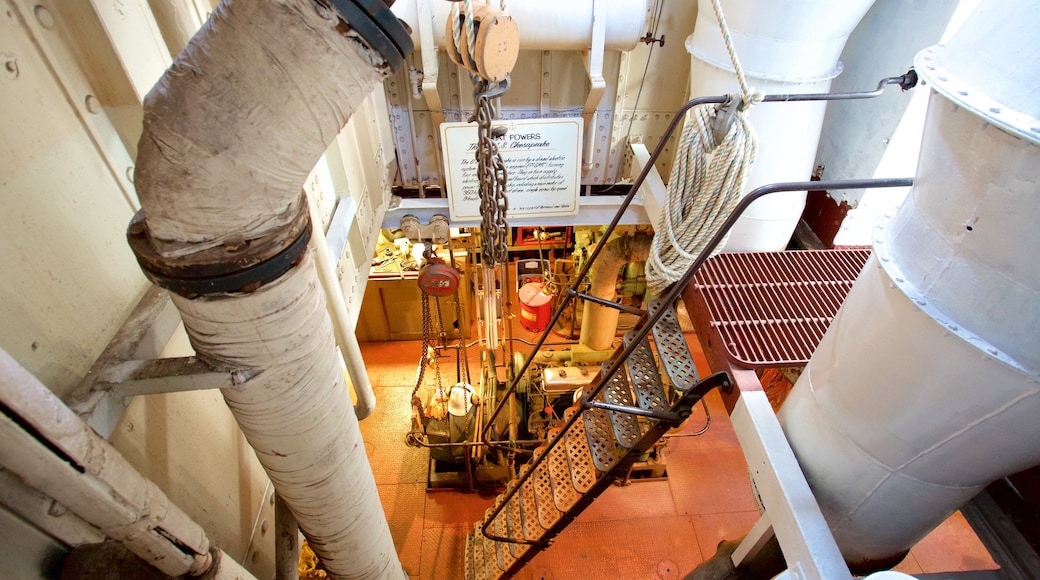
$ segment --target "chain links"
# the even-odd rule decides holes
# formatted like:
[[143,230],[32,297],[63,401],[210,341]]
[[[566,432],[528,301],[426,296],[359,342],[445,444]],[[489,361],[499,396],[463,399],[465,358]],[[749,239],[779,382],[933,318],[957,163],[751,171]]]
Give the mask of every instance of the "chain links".
[[474,116],[469,120],[477,122],[478,140],[476,154],[478,183],[482,218],[481,229],[481,246],[483,266],[491,268],[508,260],[508,239],[510,231],[506,218],[508,203],[506,195],[507,172],[494,137],[504,136],[504,127],[492,127],[492,122],[497,115],[491,100],[508,90],[509,79],[492,85],[478,78],[474,80],[474,93],[475,107]]
[[429,355],[430,345],[430,331],[432,324],[428,294],[422,293],[421,306],[422,328],[422,348],[418,368],[418,375],[415,388],[413,390],[411,397],[411,403],[418,413],[418,418],[425,431],[426,418],[424,407],[419,392],[423,384]]

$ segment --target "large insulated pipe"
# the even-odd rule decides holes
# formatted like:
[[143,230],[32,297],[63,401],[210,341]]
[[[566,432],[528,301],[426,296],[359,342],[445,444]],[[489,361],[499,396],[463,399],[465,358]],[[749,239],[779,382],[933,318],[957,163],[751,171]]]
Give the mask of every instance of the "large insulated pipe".
[[143,210],[133,220],[127,237],[148,278],[171,290],[198,357],[212,364],[253,370],[242,384],[222,391],[224,398],[277,490],[297,519],[301,529],[333,578],[404,578],[377,492],[336,352],[333,335],[312,257],[306,250],[311,225],[302,187],[309,172],[352,113],[392,68],[401,66],[412,45],[404,28],[382,3],[351,0],[224,0],[145,99],[144,132],[140,142],[135,181]]
[[917,56],[916,67],[932,89],[915,187],[895,216],[875,229],[875,252],[779,414],[787,435],[844,555],[854,567],[877,568],[899,561],[910,547],[991,481],[1040,463],[1040,272],[1036,254],[1040,242],[1040,104],[1035,95],[1040,91],[1040,48],[1032,40],[1040,21],[1040,7],[1031,2],[984,2],[948,46],[928,49]]
[[[523,50],[585,50],[592,45],[594,11],[596,3],[605,3],[605,50],[629,51],[634,49],[645,29],[647,14],[647,0],[570,0],[563,2],[556,0],[525,0],[507,3],[507,12],[517,23],[520,45]],[[440,50],[445,48],[446,23],[451,10],[451,3],[440,0],[397,0],[393,5],[393,11],[408,24],[413,32],[413,42],[418,43],[419,19],[418,5],[422,2],[430,3],[433,19],[433,42]]]
[[[653,236],[646,234],[638,233],[632,236],[626,235],[618,236],[608,241],[602,252],[590,271],[590,285],[589,294],[614,302],[619,269],[630,262],[647,261],[651,247]],[[586,301],[584,305],[579,343],[592,349],[601,351],[611,349],[615,338],[620,311],[616,309]]]
[[[838,2],[830,0],[723,0],[722,5],[741,64],[751,86],[768,94],[822,93],[828,91],[832,80],[843,71],[839,58],[848,37],[875,0],[853,0]],[[809,180],[812,171],[827,103],[819,102],[764,104],[754,108],[751,119],[759,138],[758,157],[746,183],[744,193],[769,183]],[[725,251],[777,251],[785,248],[804,209],[806,192],[791,192],[769,196],[754,203],[735,225],[724,247]],[[697,96],[739,93],[739,86],[710,0],[699,0],[695,30],[685,43],[691,55],[690,95]]]
[[[110,444],[98,435],[54,394],[6,352],[0,348],[0,466],[16,475],[25,483],[52,498],[111,538],[123,542],[128,549],[163,573],[172,576],[207,574],[207,578],[253,578],[220,550],[213,548],[203,529],[183,512],[152,482],[142,475]],[[217,568],[225,569],[225,573],[216,573]]]

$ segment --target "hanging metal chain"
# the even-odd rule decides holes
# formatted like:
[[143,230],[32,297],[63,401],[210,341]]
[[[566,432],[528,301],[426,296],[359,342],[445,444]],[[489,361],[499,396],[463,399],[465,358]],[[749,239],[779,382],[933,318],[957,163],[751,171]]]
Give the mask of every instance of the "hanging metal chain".
[[427,361],[429,354],[430,336],[430,331],[432,324],[428,295],[423,293],[421,298],[422,334],[422,349],[417,372],[417,380],[411,396],[411,402],[414,408],[417,410],[420,421],[425,429],[425,412],[419,392],[424,382]]
[[[435,348],[431,349],[431,343],[432,315],[429,302],[429,295],[423,293],[421,301],[422,321],[423,332],[422,337],[422,353],[419,364],[417,381],[412,393],[411,400],[413,406],[418,411],[420,420],[425,428],[426,419],[425,410],[419,392],[424,382],[427,364],[431,362],[434,368],[435,390],[435,397],[439,397],[443,392],[443,387],[438,355]],[[440,297],[435,297],[439,326],[439,333],[443,340],[444,333],[443,322],[441,315]]]
[[505,135],[505,127],[491,127],[496,114],[492,100],[504,93],[509,88],[509,77],[499,83],[491,84],[479,78],[475,79],[474,97],[475,109],[473,117],[469,121],[476,121],[477,125],[478,140],[476,154],[478,183],[482,218],[481,232],[482,256],[484,266],[490,268],[507,261],[509,228],[506,218],[508,203],[506,195],[507,172],[495,139]]

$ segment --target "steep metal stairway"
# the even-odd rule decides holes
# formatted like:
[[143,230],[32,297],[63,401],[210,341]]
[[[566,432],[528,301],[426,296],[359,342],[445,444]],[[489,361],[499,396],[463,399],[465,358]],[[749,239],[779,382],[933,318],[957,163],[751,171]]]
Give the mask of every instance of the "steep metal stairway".
[[[697,272],[747,208],[758,199],[782,191],[866,189],[912,186],[912,178],[877,179],[779,183],[762,186],[744,195],[685,272],[643,315],[636,329],[626,335],[623,343],[579,402],[565,412],[563,425],[550,431],[546,444],[536,449],[529,463],[524,465],[467,538],[464,567],[466,580],[511,578],[618,478],[622,476],[663,434],[689,416],[695,403],[715,387],[730,388],[730,378],[724,372],[699,380],[673,307],[685,289],[692,283]],[[602,236],[608,239],[642,186],[668,141],[690,108],[706,103],[724,104],[729,97],[717,96],[691,99],[677,111]],[[902,76],[882,79],[874,91],[841,93],[765,95],[763,102],[794,102],[863,99],[880,96],[888,85],[898,85],[905,91],[918,83],[913,69]],[[537,353],[571,300],[577,298],[630,312],[631,308],[579,292],[579,287],[604,246],[599,243],[588,258],[533,349]],[[480,437],[488,445],[488,431],[534,357],[529,356],[488,420]]]
[[729,384],[723,372],[700,381],[672,304],[662,309],[661,304],[652,302],[644,322],[655,322],[646,333],[647,323],[625,335],[624,344],[603,367],[599,379],[565,415],[562,427],[550,431],[546,444],[538,448],[466,539],[465,576],[468,580],[511,578],[617,479],[626,476],[631,466],[667,432],[691,414],[693,406],[714,387]]

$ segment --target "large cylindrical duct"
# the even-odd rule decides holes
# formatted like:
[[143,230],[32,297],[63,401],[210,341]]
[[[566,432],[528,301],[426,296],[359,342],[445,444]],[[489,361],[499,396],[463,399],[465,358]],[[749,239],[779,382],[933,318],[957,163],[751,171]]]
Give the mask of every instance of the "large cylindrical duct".
[[249,370],[243,383],[222,393],[241,429],[332,578],[400,578],[404,576],[376,490],[338,358],[314,263],[305,248],[311,226],[302,187],[309,172],[356,108],[392,68],[400,66],[411,47],[406,30],[382,3],[314,0],[224,0],[145,99],[145,128],[141,139],[135,181],[143,210],[131,225],[128,238],[148,278],[178,294],[174,298],[198,357],[215,365]]
[[[604,44],[607,50],[632,51],[637,45],[640,37],[646,29],[647,0],[570,0],[563,2],[556,0],[526,0],[508,3],[507,12],[517,23],[520,45],[523,50],[584,50],[592,45],[594,6],[601,1],[606,4],[604,11],[606,15]],[[418,42],[418,2],[428,2],[433,16],[433,42],[439,48],[445,48],[446,23],[453,3],[433,0],[397,0],[393,6],[393,11],[408,24],[413,32],[413,42]]]
[[875,252],[780,413],[784,429],[845,557],[855,566],[876,567],[897,562],[911,546],[993,480],[1040,463],[1040,293],[1040,269],[1035,252],[1040,248],[1040,103],[1035,97],[1040,88],[1040,50],[1031,39],[1040,22],[1040,6],[1029,3],[992,2],[983,4],[946,48],[931,48],[919,54],[915,65],[932,89],[915,187],[895,216],[875,229]]
[[[827,0],[723,0],[722,5],[741,64],[751,86],[768,94],[828,92],[832,80],[842,72],[842,66],[838,59],[848,38],[875,0],[853,0],[842,2]],[[761,104],[752,111],[751,119],[759,138],[759,148],[756,163],[745,184],[745,193],[768,183],[809,180],[812,171],[826,107],[826,102]],[[789,192],[769,196],[752,204],[732,229],[724,251],[777,251],[785,248],[803,211],[806,192]],[[693,33],[685,42],[691,56],[690,97],[739,93],[739,86],[710,0],[699,0],[697,20]]]

